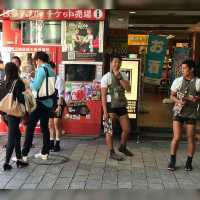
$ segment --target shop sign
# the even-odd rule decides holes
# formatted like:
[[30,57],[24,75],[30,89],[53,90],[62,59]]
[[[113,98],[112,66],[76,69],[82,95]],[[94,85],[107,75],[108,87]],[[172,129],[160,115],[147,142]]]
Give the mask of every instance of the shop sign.
[[167,41],[166,37],[163,36],[151,35],[149,37],[148,47],[147,52],[146,63],[145,68],[146,66],[145,73],[145,81],[150,83],[159,85],[161,76],[162,74],[163,64],[167,49]]
[[9,51],[18,52],[33,52],[40,51],[49,52],[50,50],[50,48],[48,47],[2,47],[3,51],[11,52]]
[[4,10],[3,13],[6,13],[0,17],[0,19],[20,20],[104,20],[105,18],[105,11],[101,9],[15,9],[11,10]]
[[128,45],[148,45],[148,35],[143,35],[133,34],[129,34],[128,37]]

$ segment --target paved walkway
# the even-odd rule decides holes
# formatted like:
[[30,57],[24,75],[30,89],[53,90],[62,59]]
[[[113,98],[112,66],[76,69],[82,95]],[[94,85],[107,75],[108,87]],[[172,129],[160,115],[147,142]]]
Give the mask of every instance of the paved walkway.
[[[188,189],[195,189],[200,188],[200,163],[199,148],[193,161],[194,171],[190,172],[186,172],[183,170],[186,158],[185,152],[186,146],[185,142],[180,145],[180,150],[177,156],[178,157],[177,164],[178,169],[175,173],[169,172],[166,168],[168,162],[169,142],[155,141],[146,141],[140,144],[136,144],[134,140],[129,142],[129,147],[134,153],[134,157],[128,158],[121,162],[114,161],[109,159],[107,150],[103,138],[91,140],[87,139],[80,139],[64,138],[62,141],[62,150],[60,154],[61,155],[53,153],[48,161],[49,162],[42,162],[31,157],[30,166],[24,169],[17,169],[13,162],[12,165],[15,167],[9,172],[3,172],[2,167],[5,155],[5,149],[2,148],[2,145],[5,141],[6,137],[0,137],[0,189],[15,189],[71,189],[116,189],[120,188],[125,189],[131,189],[135,190],[140,189],[144,190],[157,189],[162,190],[175,188]],[[31,155],[40,151],[40,138],[36,138],[34,141],[36,147],[31,150]],[[66,163],[66,157],[70,159]],[[118,144],[117,140],[115,143],[116,147]]]

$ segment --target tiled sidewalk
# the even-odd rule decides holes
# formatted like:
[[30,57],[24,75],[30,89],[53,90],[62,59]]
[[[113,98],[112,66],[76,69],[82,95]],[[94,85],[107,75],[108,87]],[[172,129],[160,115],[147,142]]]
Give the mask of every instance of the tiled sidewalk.
[[[35,162],[41,162],[32,158],[30,162],[30,166],[24,169],[17,169],[13,163],[14,168],[9,172],[3,172],[2,167],[5,155],[5,149],[0,146],[0,188],[13,189],[54,189],[58,190],[81,189],[130,189],[135,190],[139,189],[143,190],[158,189],[162,190],[169,189],[183,188],[184,189],[195,189],[200,188],[200,159],[198,147],[193,163],[194,171],[190,172],[185,172],[183,168],[186,160],[186,143],[181,143],[177,158],[178,156],[177,164],[178,170],[174,173],[170,172],[166,169],[169,155],[169,142],[155,141],[146,141],[140,144],[136,144],[134,140],[129,142],[129,148],[134,152],[134,157],[128,158],[121,162],[114,161],[109,159],[107,149],[103,138],[93,140],[85,139],[80,139],[64,138],[62,141],[62,150],[60,155],[70,158],[68,162],[62,163],[64,157],[61,157],[57,154],[52,154],[46,165],[40,165]],[[31,155],[40,151],[40,138],[36,138],[35,141],[36,148],[32,148]],[[0,144],[3,144],[4,137],[0,137]],[[117,140],[114,145],[117,146],[118,144]],[[60,162],[60,164],[54,164]]]

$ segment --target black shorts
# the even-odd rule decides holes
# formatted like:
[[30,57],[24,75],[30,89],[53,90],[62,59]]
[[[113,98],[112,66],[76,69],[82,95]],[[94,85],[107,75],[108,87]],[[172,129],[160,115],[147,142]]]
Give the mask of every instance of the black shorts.
[[173,116],[173,121],[177,121],[183,124],[185,123],[186,124],[191,124],[195,125],[196,123],[196,119],[187,118],[179,116],[175,116],[174,118]]
[[128,112],[127,113],[127,108],[125,107],[115,108],[111,108],[111,103],[107,103],[107,112],[110,113],[114,113],[115,114],[119,117],[120,117],[127,114]]
[[64,106],[61,106],[61,110],[62,108],[61,113],[56,112],[54,111],[58,108],[56,107],[58,106],[54,107],[50,113],[50,118],[62,118],[63,113],[64,109]]

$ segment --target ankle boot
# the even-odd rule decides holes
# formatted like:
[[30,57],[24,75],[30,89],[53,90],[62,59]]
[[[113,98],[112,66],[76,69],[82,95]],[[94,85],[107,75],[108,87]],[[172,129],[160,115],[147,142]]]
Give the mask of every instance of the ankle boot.
[[57,140],[54,148],[54,152],[57,152],[61,150],[60,145],[60,141]]
[[54,140],[50,140],[50,151],[54,151]]

